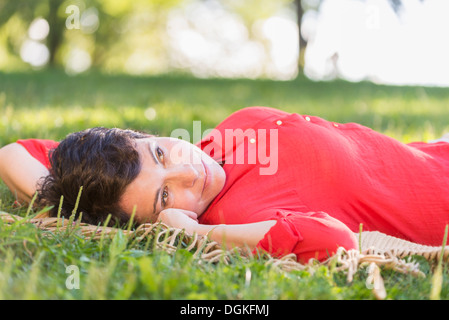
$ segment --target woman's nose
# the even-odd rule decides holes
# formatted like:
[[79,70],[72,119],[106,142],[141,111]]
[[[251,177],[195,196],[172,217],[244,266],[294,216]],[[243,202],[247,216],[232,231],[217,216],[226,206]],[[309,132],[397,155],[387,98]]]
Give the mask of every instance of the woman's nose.
[[194,168],[192,164],[178,164],[171,167],[168,171],[168,175],[167,179],[172,180],[173,182],[181,184],[184,187],[192,187],[195,183],[199,176],[199,175],[198,171]]

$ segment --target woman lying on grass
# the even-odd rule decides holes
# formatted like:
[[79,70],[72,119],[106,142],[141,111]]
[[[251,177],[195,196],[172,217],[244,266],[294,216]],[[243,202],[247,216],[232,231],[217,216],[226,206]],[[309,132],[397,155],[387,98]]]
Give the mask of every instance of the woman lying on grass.
[[155,136],[128,130],[97,128],[71,134],[60,143],[47,140],[21,140],[0,150],[0,177],[20,199],[30,200],[37,188],[41,204],[54,206],[50,214],[57,215],[60,199],[63,194],[62,216],[69,217],[72,213],[79,190],[83,187],[78,209],[86,223],[99,224],[111,213],[114,223],[125,224],[133,214],[138,223],[161,221],[173,227],[184,228],[188,233],[208,234],[211,239],[231,246],[242,246],[267,251],[275,257],[294,252],[300,262],[306,262],[311,258],[326,259],[340,246],[350,249],[358,248],[355,234],[362,223],[364,231],[378,231],[421,244],[441,245],[445,225],[449,222],[449,142],[404,144],[361,125],[332,123],[316,117],[293,114],[266,107],[251,107],[235,112],[221,123],[196,145],[177,139]]

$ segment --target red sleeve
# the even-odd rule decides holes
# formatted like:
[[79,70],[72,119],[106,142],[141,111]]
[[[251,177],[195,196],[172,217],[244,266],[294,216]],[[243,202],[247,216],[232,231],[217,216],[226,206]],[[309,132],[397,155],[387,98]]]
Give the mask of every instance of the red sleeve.
[[271,254],[272,256],[277,257],[291,253],[296,254],[298,261],[302,263],[306,263],[312,258],[322,261],[327,259],[335,253],[339,247],[343,247],[348,250],[358,248],[356,236],[348,227],[338,220],[323,212],[317,212],[301,213],[284,210],[278,210],[277,215],[277,222],[257,245],[257,247]]
[[25,140],[18,140],[17,143],[23,146],[30,154],[33,157],[43,164],[47,168],[51,167],[50,166],[48,154],[50,150],[56,148],[58,145],[60,143],[52,140],[36,139],[27,139]]

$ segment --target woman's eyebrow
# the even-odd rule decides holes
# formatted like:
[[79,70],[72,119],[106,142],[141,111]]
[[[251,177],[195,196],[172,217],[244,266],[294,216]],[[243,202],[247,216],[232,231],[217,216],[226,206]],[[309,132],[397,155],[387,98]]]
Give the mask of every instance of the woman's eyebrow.
[[150,143],[148,143],[148,149],[151,156],[155,164],[157,164],[157,161],[153,151],[151,147]]

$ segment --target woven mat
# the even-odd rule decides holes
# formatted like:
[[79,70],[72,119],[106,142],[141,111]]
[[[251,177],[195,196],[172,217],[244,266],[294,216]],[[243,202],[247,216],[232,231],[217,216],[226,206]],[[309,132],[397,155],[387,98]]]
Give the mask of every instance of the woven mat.
[[[360,250],[347,250],[339,247],[336,254],[321,263],[312,259],[306,264],[300,264],[293,253],[280,258],[274,258],[267,256],[266,264],[271,265],[287,272],[295,270],[309,270],[312,274],[316,265],[332,265],[337,272],[345,272],[347,276],[347,281],[351,282],[355,273],[362,267],[367,266],[368,274],[367,280],[372,286],[373,292],[377,299],[383,299],[387,296],[380,273],[380,267],[392,269],[402,273],[425,276],[420,270],[417,262],[405,261],[406,257],[413,255],[421,256],[430,262],[437,262],[442,252],[442,247],[421,245],[394,237],[378,232],[364,232],[355,234],[359,240]],[[6,225],[12,225],[18,223],[31,223],[40,229],[52,232],[77,232],[86,237],[97,240],[107,237],[112,237],[119,231],[136,241],[146,241],[150,236],[155,243],[156,248],[172,253],[180,248],[192,251],[195,257],[199,258],[200,263],[214,263],[218,262],[229,263],[233,255],[238,253],[240,257],[252,256],[251,251],[242,249],[231,251],[223,249],[220,244],[202,236],[195,234],[191,235],[187,234],[183,230],[169,227],[163,223],[143,224],[133,230],[96,226],[68,219],[48,218],[25,218],[0,211],[0,218]],[[447,261],[449,254],[449,248],[444,248],[443,259]]]
[[[438,260],[442,252],[442,246],[428,246],[415,243],[387,235],[376,231],[371,232],[362,232],[361,241],[361,251],[366,254],[388,254],[393,255],[399,258],[403,258],[412,255],[421,255],[429,261],[434,261]],[[445,248],[442,259],[447,260],[449,255],[449,248]],[[359,238],[359,233],[355,235]]]

